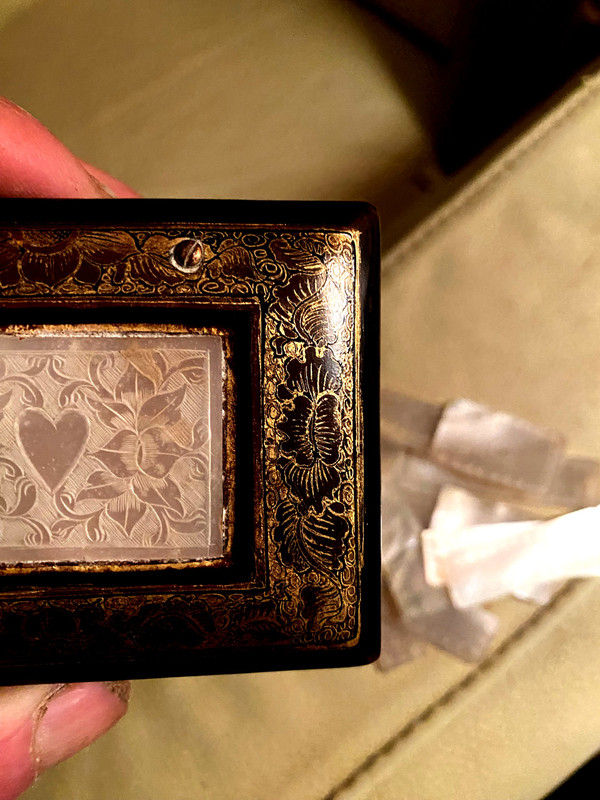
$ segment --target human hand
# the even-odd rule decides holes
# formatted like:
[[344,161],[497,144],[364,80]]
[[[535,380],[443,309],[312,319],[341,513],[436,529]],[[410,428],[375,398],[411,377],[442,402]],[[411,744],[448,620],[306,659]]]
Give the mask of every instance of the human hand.
[[[128,682],[56,684],[0,688],[0,800],[13,800],[30,786],[40,773],[75,754],[103,734],[123,716],[127,709],[130,689]],[[135,192],[119,181],[78,159],[43,126],[24,110],[0,97],[0,196],[9,197],[89,198],[138,197]]]

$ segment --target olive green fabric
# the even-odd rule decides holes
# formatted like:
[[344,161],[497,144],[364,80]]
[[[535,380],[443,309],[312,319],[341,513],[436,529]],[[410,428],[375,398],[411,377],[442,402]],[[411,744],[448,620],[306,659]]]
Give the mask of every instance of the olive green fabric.
[[4,25],[13,17],[21,13],[30,6],[37,2],[39,0],[4,0],[0,5],[0,25]]
[[[431,60],[373,16],[344,0],[297,0],[290,2],[255,0],[211,2],[192,0],[101,0],[11,0],[13,14],[0,32],[0,92],[35,114],[79,156],[125,180],[146,196],[275,199],[367,199],[380,207],[387,232],[407,206],[422,195],[429,177],[413,178],[426,160],[426,140],[414,109],[431,103]],[[25,7],[21,14],[13,13],[19,2]]]
[[[0,33],[0,65],[4,93],[36,114],[83,157],[111,171],[147,195],[370,199],[381,205],[386,232],[420,192],[413,180],[427,161],[428,146],[415,112],[393,75],[388,57],[394,43],[396,68],[404,57],[417,72],[420,64],[411,48],[346,3],[329,1],[223,3],[41,0],[9,18]],[[346,800],[539,799],[600,746],[600,691],[596,669],[600,656],[600,587],[592,581],[568,588],[549,608],[540,611],[513,600],[496,605],[502,624],[494,653],[477,668],[430,649],[424,658],[384,675],[371,666],[349,670],[204,677],[137,682],[129,715],[101,741],[46,775],[25,795],[28,800],[186,800],[205,797],[217,800]],[[600,82],[594,78],[386,259],[383,287],[383,379],[404,392],[433,402],[463,395],[565,431],[577,452],[600,456],[600,338],[597,188],[600,168]]]

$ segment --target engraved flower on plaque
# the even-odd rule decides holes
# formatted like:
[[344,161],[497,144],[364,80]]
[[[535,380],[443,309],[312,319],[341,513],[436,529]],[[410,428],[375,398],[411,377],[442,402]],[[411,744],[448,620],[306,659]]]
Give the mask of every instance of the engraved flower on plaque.
[[202,334],[153,334],[133,331],[129,336],[97,335],[83,330],[75,335],[0,335],[0,562],[45,561],[167,560],[176,558],[209,559],[223,555],[222,418],[223,399],[221,338]]

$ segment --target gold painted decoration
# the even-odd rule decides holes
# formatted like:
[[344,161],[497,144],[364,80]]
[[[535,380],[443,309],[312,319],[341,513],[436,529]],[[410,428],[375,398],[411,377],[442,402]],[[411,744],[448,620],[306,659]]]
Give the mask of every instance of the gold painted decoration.
[[[160,660],[173,650],[213,653],[228,648],[345,649],[360,640],[364,558],[364,424],[359,356],[364,292],[361,275],[361,231],[260,226],[197,226],[103,227],[98,229],[54,227],[0,228],[0,304],[14,316],[28,302],[26,342],[35,342],[38,336],[37,312],[57,313],[57,303],[76,309],[110,308],[115,320],[112,336],[129,337],[128,307],[182,315],[181,332],[210,331],[210,340],[230,336],[228,319],[247,314],[250,342],[238,332],[224,350],[230,376],[222,383],[225,400],[223,553],[215,552],[219,567],[210,578],[209,552],[173,558],[168,551],[180,530],[188,546],[197,532],[202,493],[195,470],[207,456],[193,414],[200,415],[202,403],[194,387],[207,381],[203,344],[163,346],[167,333],[141,355],[145,365],[113,352],[110,365],[101,366],[102,350],[68,358],[0,347],[0,417],[8,415],[6,439],[0,446],[0,560],[3,534],[19,518],[31,526],[28,542],[40,545],[54,534],[84,546],[117,529],[136,542],[150,541],[168,547],[164,557],[143,566],[133,558],[95,563],[86,583],[86,565],[54,562],[52,589],[43,590],[32,576],[48,573],[41,548],[39,565],[4,563],[0,600],[0,667],[19,660],[34,665],[42,660],[88,663],[111,652],[127,662],[148,654]],[[60,463],[45,467],[36,436],[43,428],[48,439],[69,436],[71,448]],[[28,383],[61,392],[62,400],[24,399]],[[248,384],[237,384],[235,350],[250,359]],[[240,445],[241,404],[253,405],[246,445]],[[247,493],[255,513],[241,519],[234,501],[241,490]],[[60,509],[37,519],[34,512],[42,494],[48,508]],[[240,395],[241,387],[256,387],[256,400]],[[78,469],[84,485],[75,493],[72,484]],[[21,456],[11,465],[9,438]],[[243,475],[234,460],[255,466]],[[138,386],[140,398],[131,400],[125,392]],[[6,329],[0,343],[16,333]]]

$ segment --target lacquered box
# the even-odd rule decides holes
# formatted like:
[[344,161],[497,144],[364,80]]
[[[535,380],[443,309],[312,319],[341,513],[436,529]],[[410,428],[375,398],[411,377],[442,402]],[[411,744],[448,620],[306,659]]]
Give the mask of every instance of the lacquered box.
[[358,203],[289,203],[214,201],[141,201],[1,200],[0,211],[0,683],[55,682],[361,664],[377,657],[379,644],[379,493],[378,354],[379,261],[377,216],[370,206]]

